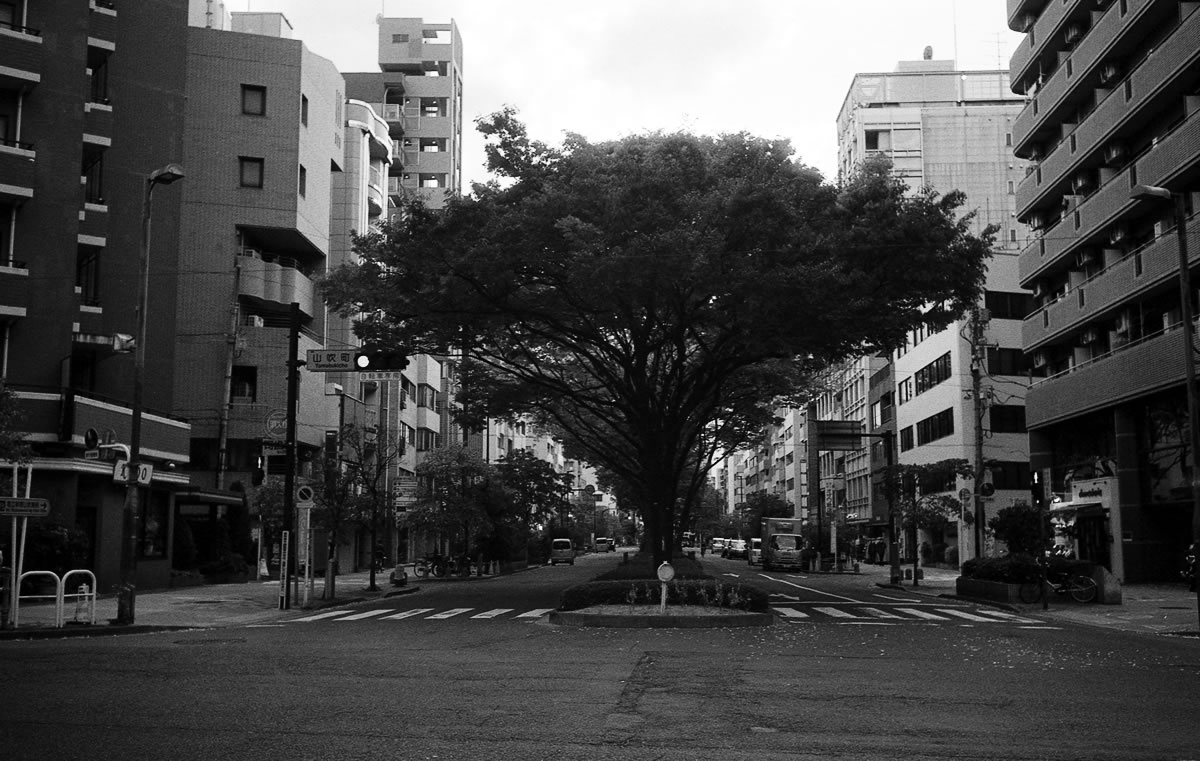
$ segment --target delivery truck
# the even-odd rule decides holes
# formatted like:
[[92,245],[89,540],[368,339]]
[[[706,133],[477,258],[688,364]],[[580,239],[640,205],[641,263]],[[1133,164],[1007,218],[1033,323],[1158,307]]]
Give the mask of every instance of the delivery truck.
[[803,551],[805,543],[801,533],[801,518],[764,518],[762,522],[762,566],[764,571],[781,570],[803,570]]

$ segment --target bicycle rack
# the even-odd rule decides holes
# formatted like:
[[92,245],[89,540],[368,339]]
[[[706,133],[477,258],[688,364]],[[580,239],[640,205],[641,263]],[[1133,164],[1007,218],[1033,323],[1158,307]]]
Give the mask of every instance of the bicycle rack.
[[[81,606],[86,603],[88,610],[86,623],[95,624],[96,616],[96,582],[94,573],[86,569],[74,569],[67,572],[60,578],[54,571],[42,570],[25,571],[21,574],[18,581],[12,623],[13,628],[19,627],[20,604],[21,600],[53,600],[55,608],[54,628],[61,628],[65,626],[64,608],[67,597],[76,601],[75,621],[78,621]],[[28,577],[48,576],[55,580],[55,591],[54,595],[40,594],[20,594],[21,583]],[[85,576],[90,582],[81,584],[77,592],[65,594],[66,580],[76,574]]]

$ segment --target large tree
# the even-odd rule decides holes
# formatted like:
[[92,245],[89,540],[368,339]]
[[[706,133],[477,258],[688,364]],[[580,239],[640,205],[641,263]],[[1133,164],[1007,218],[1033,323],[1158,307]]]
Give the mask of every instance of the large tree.
[[597,143],[569,134],[560,149],[532,141],[510,109],[480,120],[479,129],[489,137],[489,168],[504,180],[483,185],[438,212],[410,202],[392,225],[356,242],[361,261],[332,273],[323,284],[330,306],[361,317],[356,327],[361,338],[410,352],[461,354],[465,423],[502,412],[539,410],[570,434],[585,460],[608,468],[634,489],[656,559],[666,559],[678,510],[698,492],[716,453],[738,445],[770,419],[773,400],[799,401],[813,372],[833,361],[897,345],[917,326],[942,327],[976,303],[993,232],[973,236],[961,193],[912,192],[882,164],[869,164],[842,188],[825,183],[818,172],[793,160],[789,143],[736,134],[715,137],[654,133]]

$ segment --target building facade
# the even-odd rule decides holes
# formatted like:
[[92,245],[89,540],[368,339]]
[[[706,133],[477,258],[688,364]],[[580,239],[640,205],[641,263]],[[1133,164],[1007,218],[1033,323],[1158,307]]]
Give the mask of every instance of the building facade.
[[[71,537],[54,569],[91,568],[99,589],[107,592],[119,581],[125,484],[114,479],[113,449],[86,448],[94,431],[100,444],[131,444],[136,355],[127,351],[136,331],[144,216],[151,172],[182,160],[185,87],[186,0],[116,5],[110,2],[60,3],[13,0],[0,4],[0,353],[5,386],[16,395],[21,431],[33,447],[33,459],[4,493],[48,499],[51,510],[45,521]],[[175,415],[174,357],[179,338],[172,320],[147,320],[140,459],[153,469],[140,493],[140,519],[136,527],[137,585],[166,586],[169,576],[169,520],[174,492],[188,483],[177,468],[187,463],[191,426]],[[159,185],[153,195],[148,270],[147,315],[173,314],[178,307],[174,289],[161,287],[175,272],[180,226],[180,186]]]
[[1018,281],[1037,296],[1037,310],[1021,323],[1021,341],[1035,368],[1026,408],[1033,468],[1040,474],[1046,500],[1080,556],[1105,565],[1122,581],[1138,582],[1176,579],[1194,511],[1190,483],[1184,359],[1188,350],[1181,329],[1180,237],[1171,202],[1134,198],[1135,185],[1157,186],[1182,199],[1190,269],[1200,253],[1195,212],[1200,191],[1200,4],[1170,0],[1075,1],[1060,3],[1008,0],[1009,27],[1027,34],[1009,61],[1012,86],[1028,103],[1013,125],[1013,152],[1031,163],[1016,192],[1016,215],[1037,231],[1019,254]]

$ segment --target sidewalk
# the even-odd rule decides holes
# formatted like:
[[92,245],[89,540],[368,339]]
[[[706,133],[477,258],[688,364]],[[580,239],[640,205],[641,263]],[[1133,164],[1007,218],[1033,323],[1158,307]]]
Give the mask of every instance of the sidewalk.
[[415,592],[419,589],[411,575],[403,588],[389,584],[389,569],[376,574],[377,591],[368,591],[369,572],[338,575],[335,584],[335,598],[329,601],[321,599],[324,588],[324,578],[315,579],[305,608],[303,585],[297,593],[294,585],[289,610],[279,610],[279,580],[252,580],[245,583],[218,584],[141,592],[136,595],[133,626],[112,624],[117,615],[117,599],[115,595],[100,595],[96,601],[94,625],[89,625],[86,606],[68,599],[64,607],[65,628],[54,628],[55,613],[53,604],[23,604],[20,609],[18,629],[0,629],[0,640],[81,636],[105,636],[161,630],[241,626],[270,621],[305,610],[336,606]]
[[915,588],[910,578],[897,585],[890,584],[890,567],[875,565],[861,565],[862,575],[869,576],[879,586],[927,596],[960,599],[1060,621],[1140,633],[1200,636],[1196,593],[1188,592],[1185,584],[1129,584],[1122,587],[1122,605],[1080,604],[1064,596],[1052,596],[1045,611],[1040,602],[1032,605],[1010,605],[991,601],[963,598],[956,596],[955,581],[960,574],[956,571],[934,568],[923,568],[924,576]]

